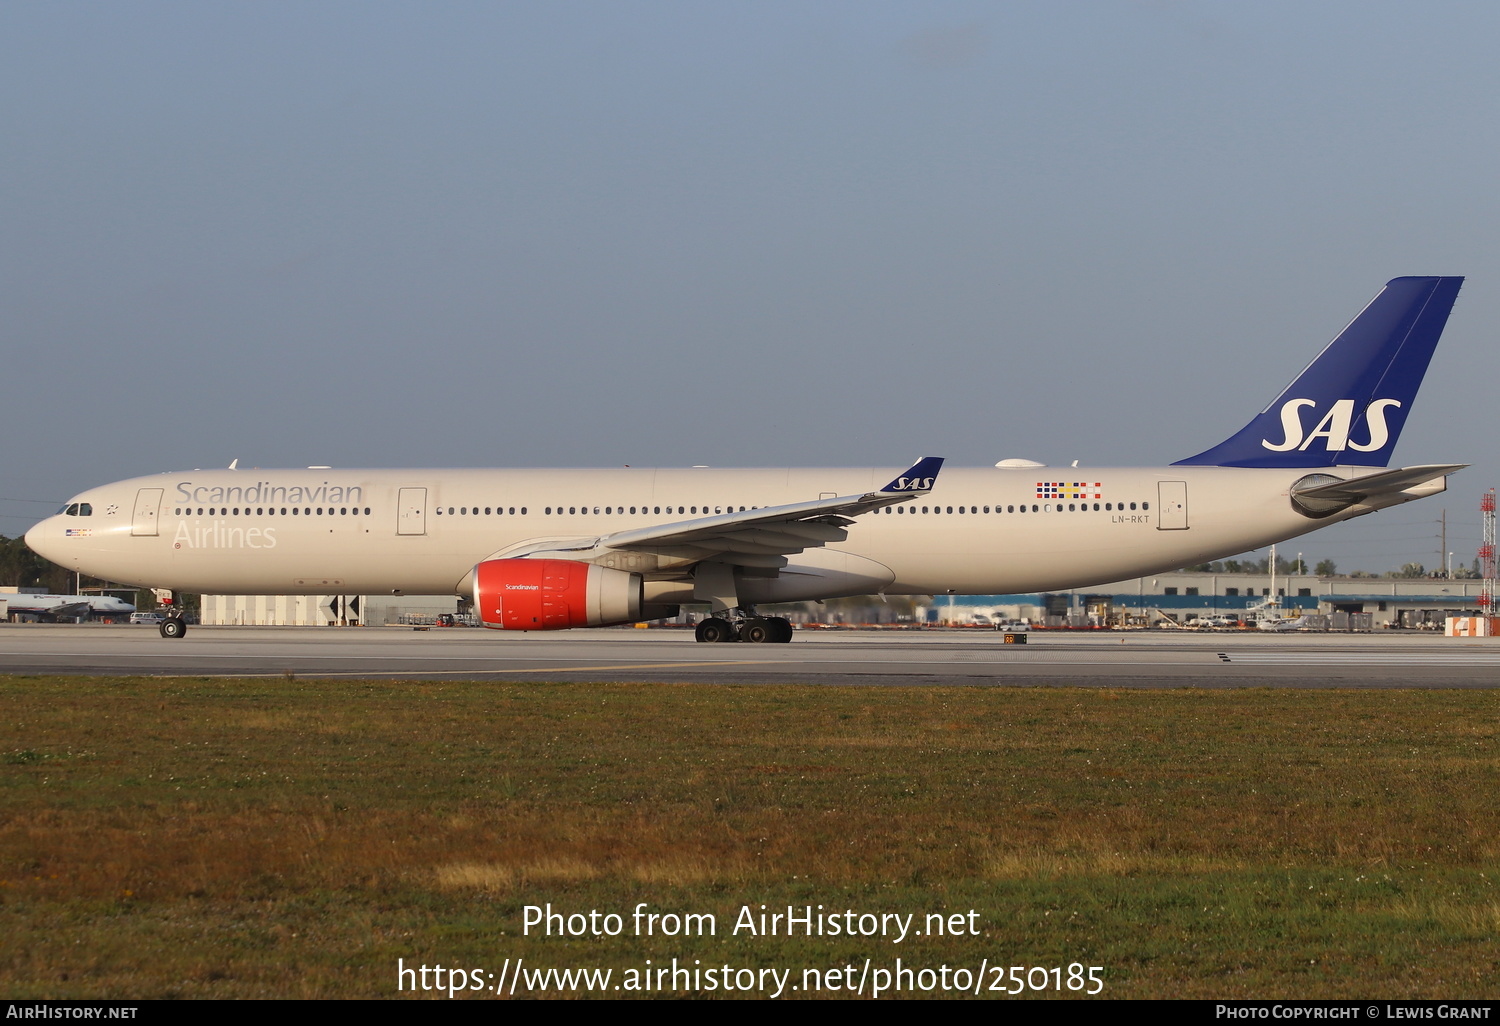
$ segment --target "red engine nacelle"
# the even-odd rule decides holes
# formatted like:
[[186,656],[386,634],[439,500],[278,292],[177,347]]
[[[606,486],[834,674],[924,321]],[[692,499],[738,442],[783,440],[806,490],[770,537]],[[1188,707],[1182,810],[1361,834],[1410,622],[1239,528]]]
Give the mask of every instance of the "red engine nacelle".
[[570,560],[517,558],[488,560],[477,565],[474,572],[474,608],[484,627],[508,630],[552,630],[633,622],[640,619],[642,587],[640,575]]

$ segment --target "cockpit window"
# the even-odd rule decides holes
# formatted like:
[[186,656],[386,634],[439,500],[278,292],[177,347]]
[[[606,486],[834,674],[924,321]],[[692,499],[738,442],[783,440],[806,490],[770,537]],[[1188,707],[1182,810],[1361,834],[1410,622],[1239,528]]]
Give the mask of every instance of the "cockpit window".
[[91,516],[93,512],[92,507],[90,503],[80,503],[78,506],[78,516]]
[[79,503],[71,503],[63,508],[60,512],[65,515],[72,516],[77,516],[79,509]]

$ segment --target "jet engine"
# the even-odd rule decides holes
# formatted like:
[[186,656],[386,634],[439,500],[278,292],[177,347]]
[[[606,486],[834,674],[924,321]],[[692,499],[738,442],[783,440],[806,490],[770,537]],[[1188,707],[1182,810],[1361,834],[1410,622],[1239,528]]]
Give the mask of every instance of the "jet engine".
[[640,575],[571,560],[551,559],[501,558],[480,562],[473,572],[475,610],[484,627],[506,630],[552,630],[626,623],[642,619],[642,580]]

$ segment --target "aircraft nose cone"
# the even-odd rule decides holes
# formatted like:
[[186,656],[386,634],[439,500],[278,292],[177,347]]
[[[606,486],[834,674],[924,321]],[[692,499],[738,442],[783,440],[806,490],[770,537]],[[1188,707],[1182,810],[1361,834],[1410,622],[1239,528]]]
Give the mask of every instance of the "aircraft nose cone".
[[48,518],[35,525],[25,533],[24,540],[27,546],[34,552],[41,556],[54,562],[59,562],[55,538],[56,530],[53,524],[53,518]]

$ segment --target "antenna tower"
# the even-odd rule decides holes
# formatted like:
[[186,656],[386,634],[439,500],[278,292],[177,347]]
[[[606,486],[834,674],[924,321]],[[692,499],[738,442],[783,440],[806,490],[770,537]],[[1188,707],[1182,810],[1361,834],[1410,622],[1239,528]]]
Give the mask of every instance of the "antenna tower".
[[1484,493],[1481,502],[1483,525],[1483,543],[1478,552],[1481,562],[1482,572],[1481,593],[1478,601],[1481,615],[1487,617],[1496,615],[1495,603],[1496,599],[1496,490],[1492,488]]

